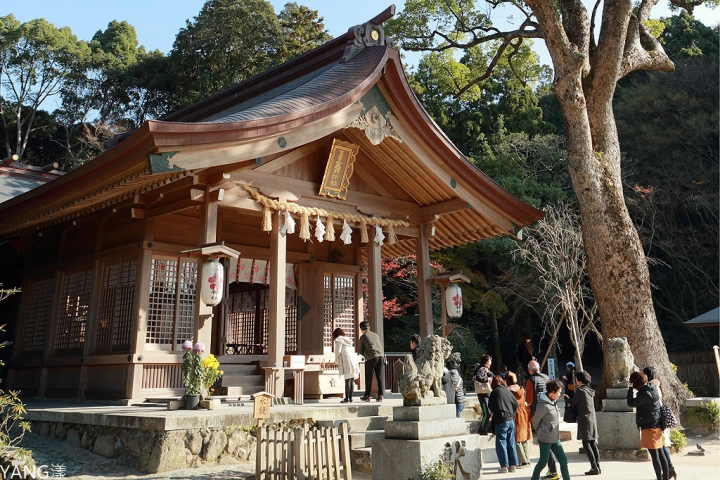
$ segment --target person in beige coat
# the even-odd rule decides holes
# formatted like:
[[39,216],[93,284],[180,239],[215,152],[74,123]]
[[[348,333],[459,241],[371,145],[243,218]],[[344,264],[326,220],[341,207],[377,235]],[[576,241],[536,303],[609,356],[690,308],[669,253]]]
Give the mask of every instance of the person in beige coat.
[[342,401],[342,403],[352,402],[352,396],[354,389],[355,380],[359,377],[360,369],[356,353],[352,342],[345,334],[341,328],[336,328],[333,333],[335,352],[335,361],[338,366],[340,376],[344,377],[345,385],[345,397]]
[[516,448],[519,465],[521,467],[530,465],[530,443],[532,439],[532,429],[530,419],[530,407],[526,402],[524,388],[517,384],[517,378],[514,372],[508,372],[506,378],[506,383],[508,388],[513,394],[518,402],[518,409],[515,415],[515,422]]

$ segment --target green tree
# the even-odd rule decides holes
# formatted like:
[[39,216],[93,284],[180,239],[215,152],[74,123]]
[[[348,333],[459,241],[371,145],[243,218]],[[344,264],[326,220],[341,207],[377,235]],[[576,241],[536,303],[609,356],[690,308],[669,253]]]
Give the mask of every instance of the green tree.
[[[41,104],[50,97],[59,93],[67,78],[71,75],[73,65],[83,56],[87,45],[83,42],[79,42],[68,27],[57,28],[42,18],[20,24],[12,14],[0,18],[0,114],[5,134],[4,142],[7,156],[17,154],[21,160],[24,155],[31,135],[35,128],[36,117]],[[9,127],[12,122],[13,132]]]
[[[493,60],[528,38],[543,38],[553,61],[554,75],[552,89],[558,100],[564,121],[569,169],[578,202],[590,281],[600,310],[603,335],[608,338],[627,336],[637,361],[656,367],[665,386],[667,403],[674,409],[680,409],[686,392],[671,368],[653,307],[647,260],[623,198],[620,147],[611,104],[618,79],[638,70],[674,71],[674,65],[645,23],[658,0],[641,0],[636,10],[630,0],[605,0],[599,18],[597,5],[591,12],[578,0],[545,1],[541,0],[482,2],[471,0],[408,0],[402,13],[395,22],[393,30],[399,34],[401,45],[412,50],[446,50],[456,48],[466,51],[484,43],[500,41]],[[492,17],[501,6],[519,14],[505,31],[492,24]],[[689,10],[702,2],[670,0],[672,4]],[[609,384],[611,371],[606,356],[603,384]],[[485,66],[488,71],[495,67],[492,60]],[[464,85],[458,88],[458,94],[464,90]]]
[[718,37],[719,25],[709,27],[698,21],[685,11],[681,11],[678,15],[662,19],[664,27],[660,40],[669,57],[675,61],[701,56],[718,58]]
[[329,33],[324,27],[324,19],[320,17],[318,11],[296,3],[292,2],[286,4],[278,16],[282,38],[279,47],[279,58],[283,61],[296,57],[309,50],[325,43],[332,39]]
[[170,56],[177,81],[178,105],[184,105],[208,96],[234,85],[278,63],[279,42],[282,37],[279,22],[271,4],[265,0],[208,0],[193,21],[187,21],[176,37]]

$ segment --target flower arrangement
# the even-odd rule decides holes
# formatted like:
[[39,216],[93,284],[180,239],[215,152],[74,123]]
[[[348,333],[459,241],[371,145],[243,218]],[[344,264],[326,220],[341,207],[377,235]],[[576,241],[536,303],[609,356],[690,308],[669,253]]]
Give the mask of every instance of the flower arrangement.
[[204,359],[202,363],[204,379],[204,386],[206,391],[210,393],[213,386],[217,381],[224,373],[223,371],[219,369],[220,364],[213,354],[211,354]]
[[183,375],[183,384],[188,395],[197,395],[201,394],[201,389],[204,383],[204,373],[202,357],[202,353],[204,353],[205,348],[203,342],[198,342],[193,345],[192,341],[188,340],[183,343],[182,348],[184,352],[183,357],[182,369]]

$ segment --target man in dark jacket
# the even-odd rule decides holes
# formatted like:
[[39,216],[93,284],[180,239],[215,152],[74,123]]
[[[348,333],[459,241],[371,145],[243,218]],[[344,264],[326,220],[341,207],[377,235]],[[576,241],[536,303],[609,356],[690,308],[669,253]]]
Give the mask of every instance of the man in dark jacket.
[[493,430],[496,436],[496,451],[501,468],[500,473],[514,472],[518,463],[516,450],[514,417],[518,407],[518,403],[512,392],[506,387],[505,382],[501,377],[494,377],[492,383],[493,390],[489,398],[489,409],[492,413],[492,424]]
[[409,342],[412,356],[413,360],[417,360],[418,349],[421,342],[421,337],[417,334],[413,334],[410,338]]
[[382,402],[384,394],[384,352],[382,343],[378,335],[370,330],[369,322],[365,321],[360,323],[360,329],[363,333],[358,341],[358,353],[365,358],[365,377],[366,387],[364,395],[360,399],[369,403],[372,384],[372,376],[374,372],[377,383],[377,401]]

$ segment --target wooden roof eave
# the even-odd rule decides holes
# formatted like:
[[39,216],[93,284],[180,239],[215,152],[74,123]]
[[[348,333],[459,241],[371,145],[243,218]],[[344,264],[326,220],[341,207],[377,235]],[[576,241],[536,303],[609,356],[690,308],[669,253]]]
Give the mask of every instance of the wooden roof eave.
[[398,107],[402,115],[411,126],[427,143],[449,168],[476,190],[486,197],[516,225],[522,227],[530,224],[543,218],[544,212],[518,199],[498,185],[466,159],[464,155],[457,149],[427,113],[415,96],[410,87],[403,71],[399,52],[394,50],[390,52],[383,80],[387,86],[387,91],[393,101]]
[[90,192],[85,185],[94,185],[97,190],[106,187],[140,172],[147,168],[147,153],[153,152],[155,148],[153,137],[146,124],[136,130],[127,140],[74,170],[47,183],[0,204],[0,230],[21,218],[31,216],[45,210],[51,210],[56,207],[86,196]]

